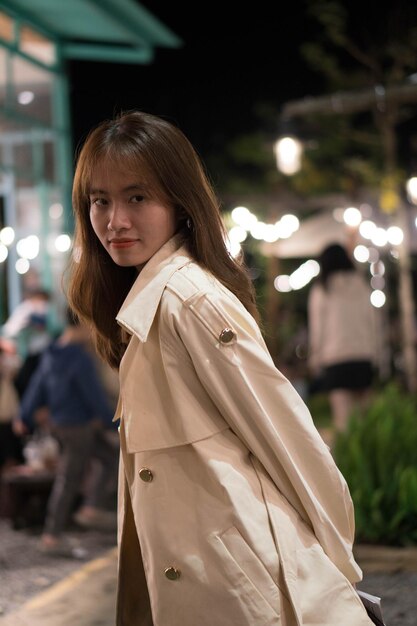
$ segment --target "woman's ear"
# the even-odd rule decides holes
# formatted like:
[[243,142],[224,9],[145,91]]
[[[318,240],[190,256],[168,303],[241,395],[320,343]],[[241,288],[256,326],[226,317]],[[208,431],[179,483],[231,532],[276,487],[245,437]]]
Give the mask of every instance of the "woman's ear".
[[185,230],[188,228],[187,224],[190,219],[188,214],[183,207],[178,206],[174,208],[176,208],[177,222],[177,231]]
[[175,207],[178,223],[183,222],[189,217],[188,214],[183,207],[182,207],[178,205]]

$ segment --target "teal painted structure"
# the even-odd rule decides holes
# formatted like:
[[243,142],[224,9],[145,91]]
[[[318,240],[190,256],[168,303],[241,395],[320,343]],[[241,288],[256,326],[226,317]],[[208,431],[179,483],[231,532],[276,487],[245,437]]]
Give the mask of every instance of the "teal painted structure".
[[[0,5],[0,325],[20,301],[25,288],[42,286],[61,298],[61,279],[69,251],[57,249],[58,237],[62,249],[69,243],[62,235],[72,236],[71,184],[73,171],[73,150],[71,139],[68,78],[66,72],[66,60],[74,59],[141,64],[151,64],[157,47],[175,48],[182,45],[181,40],[146,9],[133,0],[1,0]],[[16,238],[11,244],[7,236],[11,231],[3,231],[3,227],[12,227]],[[22,249],[21,239],[26,240],[26,251]],[[39,254],[32,258],[38,246]]]

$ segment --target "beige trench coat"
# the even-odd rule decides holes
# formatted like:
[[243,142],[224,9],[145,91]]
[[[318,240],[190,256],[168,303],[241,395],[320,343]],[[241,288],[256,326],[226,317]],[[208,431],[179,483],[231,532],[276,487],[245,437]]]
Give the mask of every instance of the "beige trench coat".
[[119,520],[120,545],[117,626],[269,626],[276,625],[367,626],[371,625],[351,583],[361,579],[361,573],[352,555],[354,528],[352,504],[347,486],[315,428],[306,406],[286,378],[275,367],[256,324],[235,296],[189,258],[184,248],[177,251],[175,237],[162,247],[139,274],[116,319],[132,336],[120,368],[121,394],[116,418],[120,417],[121,454]]

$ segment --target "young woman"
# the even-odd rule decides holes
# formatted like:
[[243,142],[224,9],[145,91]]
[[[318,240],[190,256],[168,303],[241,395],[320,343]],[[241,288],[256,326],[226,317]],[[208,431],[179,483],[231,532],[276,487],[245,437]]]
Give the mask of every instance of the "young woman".
[[120,369],[120,399],[116,415],[120,420],[121,449],[119,535],[120,554],[117,622],[118,626],[237,626],[308,625],[369,626],[369,620],[352,584],[362,577],[352,554],[354,527],[352,504],[347,486],[315,428],[305,405],[285,377],[275,368],[258,327],[254,293],[245,269],[228,255],[218,204],[194,149],[178,129],[162,119],[137,111],[100,124],[88,137],[77,161],[73,197],[76,220],[76,240],[68,294],[72,306],[91,326],[99,352],[113,366]]
[[309,358],[310,370],[320,379],[320,390],[328,393],[332,414],[334,428],[338,431],[346,430],[349,418],[354,410],[363,411],[370,402],[374,367],[377,361],[376,316],[370,301],[370,289],[361,273],[357,271],[345,248],[337,243],[325,247],[318,259],[321,271],[310,291],[308,303],[310,353]]

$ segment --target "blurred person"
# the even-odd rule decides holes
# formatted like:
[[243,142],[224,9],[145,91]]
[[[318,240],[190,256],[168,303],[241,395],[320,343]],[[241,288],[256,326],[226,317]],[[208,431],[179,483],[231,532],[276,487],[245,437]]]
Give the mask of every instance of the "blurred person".
[[13,423],[19,412],[19,398],[13,383],[13,379],[17,365],[16,356],[13,347],[7,342],[0,338],[0,472],[10,466],[23,462],[23,446],[22,439],[14,432]]
[[31,428],[40,411],[45,424],[45,408],[48,412],[51,431],[60,443],[61,448],[56,475],[48,503],[45,524],[40,546],[44,553],[72,556],[72,549],[61,536],[69,520],[91,461],[96,458],[100,463],[101,470],[89,486],[89,490],[81,507],[74,516],[76,523],[87,528],[113,529],[115,522],[115,514],[104,509],[107,485],[116,471],[118,456],[117,451],[104,437],[105,429],[112,428],[113,411],[107,400],[107,394],[102,384],[89,348],[90,334],[88,329],[72,312],[68,310],[68,324],[58,339],[44,352],[24,394],[21,403],[20,420],[27,428]]
[[13,311],[2,327],[2,334],[5,339],[14,342],[22,360],[21,365],[14,378],[14,384],[21,399],[31,377],[39,362],[41,355],[50,343],[52,338],[48,325],[48,320],[50,308],[50,292],[40,287],[28,290],[23,300]]
[[120,418],[121,463],[117,626],[205,626],[303,624],[337,624],[341,626],[367,626],[371,624],[352,584],[362,578],[352,553],[354,529],[352,503],[346,483],[315,427],[306,406],[291,384],[275,367],[261,334],[253,287],[247,270],[227,251],[224,228],[218,204],[196,152],[180,130],[163,119],[141,112],[128,112],[93,129],[79,155],[73,189],[76,230],[75,250],[68,289],[70,305],[91,325],[99,352],[120,374],[121,392],[116,417]]
[[310,289],[308,304],[309,350],[309,367],[318,382],[317,390],[328,393],[334,428],[338,431],[345,431],[349,418],[354,410],[362,411],[367,408],[371,397],[376,360],[375,315],[370,299],[371,290],[363,276],[356,268],[345,248],[337,242],[326,247],[319,256],[320,273]]

